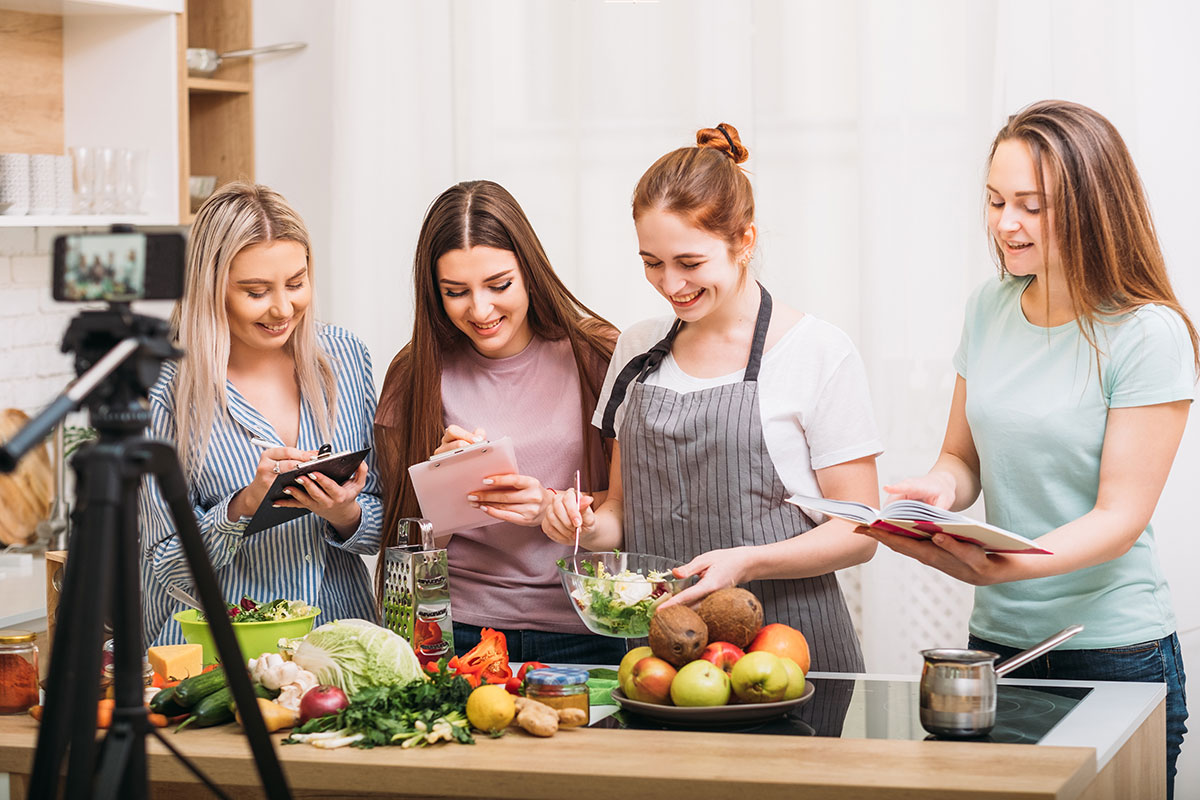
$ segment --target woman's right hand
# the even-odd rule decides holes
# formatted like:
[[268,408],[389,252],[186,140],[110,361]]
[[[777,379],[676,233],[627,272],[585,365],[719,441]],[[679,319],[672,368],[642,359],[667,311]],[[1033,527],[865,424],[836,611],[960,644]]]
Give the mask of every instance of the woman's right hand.
[[460,426],[452,424],[445,429],[440,446],[434,451],[433,455],[438,455],[485,441],[486,434],[483,428],[476,428],[474,432],[470,432]]
[[555,493],[542,521],[542,531],[552,540],[559,543],[571,545],[575,543],[576,528],[579,527],[582,536],[591,533],[595,528],[596,520],[592,505],[594,499],[592,495],[586,494],[577,495],[575,488]]
[[954,477],[946,472],[935,471],[920,477],[907,479],[891,485],[884,485],[883,490],[888,494],[887,503],[902,499],[918,500],[942,509],[951,509],[956,495]]
[[249,484],[236,494],[229,504],[227,516],[230,521],[235,521],[241,517],[250,517],[255,513],[277,476],[281,473],[291,471],[301,464],[310,460],[316,455],[316,451],[307,451],[289,447],[274,447],[265,449],[261,454],[253,478]]

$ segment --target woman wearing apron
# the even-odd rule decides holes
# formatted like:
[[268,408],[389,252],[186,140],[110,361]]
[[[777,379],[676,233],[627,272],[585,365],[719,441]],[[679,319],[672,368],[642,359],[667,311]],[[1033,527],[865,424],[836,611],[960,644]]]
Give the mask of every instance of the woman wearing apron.
[[595,551],[613,548],[664,555],[686,562],[677,575],[699,575],[697,583],[669,602],[691,603],[724,586],[744,585],[763,602],[765,622],[782,622],[802,631],[810,643],[813,670],[862,672],[861,649],[833,571],[867,561],[875,551],[849,524],[834,520],[817,525],[785,499],[798,491],[875,504],[878,499],[875,458],[881,450],[872,415],[863,365],[848,337],[833,326],[778,303],[747,273],[757,234],[751,186],[739,165],[748,155],[734,128],[723,125],[697,133],[698,146],[679,149],[661,158],[644,174],[634,194],[633,213],[648,282],[670,302],[675,316],[634,324],[618,341],[593,421],[604,437],[615,438],[609,490],[603,500],[567,491],[555,496],[542,528],[554,541],[574,542],[576,524],[581,527],[581,545]]

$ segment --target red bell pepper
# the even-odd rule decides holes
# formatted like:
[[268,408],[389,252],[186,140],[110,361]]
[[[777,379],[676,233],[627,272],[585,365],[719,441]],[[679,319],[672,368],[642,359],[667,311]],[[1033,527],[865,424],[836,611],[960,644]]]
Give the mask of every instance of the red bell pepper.
[[463,677],[477,676],[478,680],[493,683],[504,684],[513,674],[509,665],[506,639],[503,633],[492,629],[483,628],[480,643],[464,654],[451,659],[447,664]]

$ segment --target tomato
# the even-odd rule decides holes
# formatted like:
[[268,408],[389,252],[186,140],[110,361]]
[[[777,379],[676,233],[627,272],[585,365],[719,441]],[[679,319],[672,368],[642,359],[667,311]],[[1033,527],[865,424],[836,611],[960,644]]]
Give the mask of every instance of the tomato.
[[521,678],[515,676],[508,679],[505,684],[505,688],[510,694],[517,695],[521,695],[522,682]]

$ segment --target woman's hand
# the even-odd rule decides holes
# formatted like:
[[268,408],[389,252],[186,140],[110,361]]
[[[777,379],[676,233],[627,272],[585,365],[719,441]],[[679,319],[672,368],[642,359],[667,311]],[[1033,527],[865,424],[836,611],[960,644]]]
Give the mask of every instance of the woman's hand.
[[554,493],[544,488],[536,478],[517,474],[504,474],[487,477],[483,482],[487,488],[475,491],[467,496],[472,505],[496,519],[524,526],[531,527],[540,525]]
[[574,545],[577,527],[581,532],[581,537],[592,532],[595,528],[596,519],[593,507],[594,496],[587,494],[578,494],[573,488],[552,495],[541,523],[543,532],[552,540],[561,544]]
[[263,450],[256,468],[254,477],[249,484],[236,494],[229,504],[227,514],[229,521],[235,521],[241,517],[249,517],[254,514],[279,474],[290,471],[315,456],[315,451],[306,451],[288,447],[274,447]]
[[484,429],[478,428],[472,433],[459,426],[453,424],[445,429],[441,442],[432,455],[437,455],[455,450],[485,441],[486,437]]
[[662,603],[659,608],[680,604],[694,604],[709,594],[720,589],[732,587],[747,582],[751,576],[751,568],[756,559],[753,547],[744,546],[725,549],[720,549],[701,554],[684,565],[673,570],[675,578],[686,578],[697,574],[701,578],[693,585],[685,589]]
[[365,485],[367,477],[367,464],[363,460],[349,480],[340,485],[332,479],[317,471],[296,477],[301,488],[289,487],[283,490],[293,499],[278,501],[275,505],[279,507],[304,508],[327,520],[342,538],[346,538],[357,530],[361,517],[361,508],[356,500]]
[[934,471],[920,477],[907,479],[891,485],[884,485],[883,490],[888,494],[887,503],[902,499],[918,500],[942,509],[951,509],[956,498],[954,477],[946,472]]
[[977,545],[957,540],[950,536],[942,533],[935,534],[930,540],[918,539],[909,536],[887,532],[876,528],[860,528],[856,530],[870,536],[882,544],[903,555],[908,556],[957,579],[976,586],[986,586],[1015,579],[1010,573],[1016,564],[1014,559],[1001,554],[989,553]]

